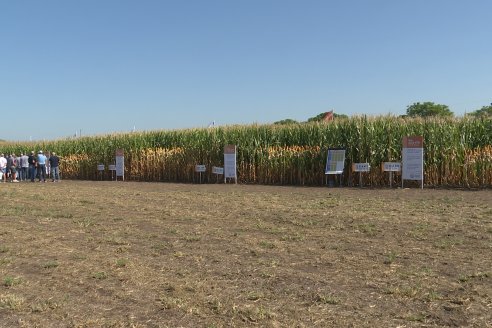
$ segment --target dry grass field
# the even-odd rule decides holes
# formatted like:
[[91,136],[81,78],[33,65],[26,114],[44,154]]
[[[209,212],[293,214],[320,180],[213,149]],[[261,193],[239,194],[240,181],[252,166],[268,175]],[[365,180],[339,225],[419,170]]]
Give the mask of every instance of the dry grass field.
[[309,188],[236,185],[206,185],[118,182],[64,181],[60,183],[0,183],[0,327],[374,327],[492,327],[492,191],[395,189]]

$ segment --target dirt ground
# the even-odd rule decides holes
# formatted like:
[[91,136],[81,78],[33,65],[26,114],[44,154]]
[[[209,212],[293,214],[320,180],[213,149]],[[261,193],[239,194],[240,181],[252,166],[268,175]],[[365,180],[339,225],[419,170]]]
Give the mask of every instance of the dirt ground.
[[234,185],[199,185],[156,183],[65,181],[59,183],[0,183],[0,327],[387,327],[492,327],[492,191],[395,189],[317,188]]

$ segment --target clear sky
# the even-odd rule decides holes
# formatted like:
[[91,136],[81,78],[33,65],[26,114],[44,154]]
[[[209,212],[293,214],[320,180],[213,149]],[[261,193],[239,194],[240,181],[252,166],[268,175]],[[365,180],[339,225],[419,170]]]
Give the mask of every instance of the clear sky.
[[301,121],[331,109],[340,114],[404,114],[408,105],[417,102],[430,101],[447,105],[458,116],[490,104],[492,100],[492,0],[179,0],[0,0],[0,140],[35,140],[64,138],[82,130],[82,136],[115,132],[205,127],[214,120],[217,125],[268,123],[287,118]]

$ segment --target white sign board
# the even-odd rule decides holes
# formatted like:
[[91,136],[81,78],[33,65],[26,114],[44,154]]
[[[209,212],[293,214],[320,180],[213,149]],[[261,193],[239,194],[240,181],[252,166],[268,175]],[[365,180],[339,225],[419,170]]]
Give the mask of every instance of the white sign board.
[[400,172],[401,170],[401,163],[397,162],[383,162],[383,171],[386,172]]
[[345,157],[345,149],[328,149],[326,165],[325,170],[325,174],[343,174]]
[[204,165],[196,165],[195,168],[195,172],[206,172],[206,166]]
[[237,180],[236,147],[235,145],[226,145],[224,148],[224,179],[231,178],[233,178]]
[[105,165],[103,164],[98,164],[97,166],[97,170],[100,171],[104,171],[105,169]]
[[124,179],[124,150],[122,149],[117,149],[115,153],[116,173],[116,177],[123,177],[123,181]]
[[356,172],[368,172],[370,171],[370,167],[369,163],[354,163],[352,167],[353,171]]
[[403,148],[402,157],[403,167],[402,178],[408,180],[423,180],[423,137],[404,137],[403,142]]
[[115,171],[116,169],[116,165],[112,165],[112,164],[108,166],[108,169],[111,171]]
[[423,178],[424,180],[423,171],[423,136],[412,136],[403,138],[402,159],[402,184],[404,180],[422,180],[422,189],[423,187]]
[[389,172],[389,179],[390,187],[392,187],[393,179],[393,172],[400,172],[401,170],[401,163],[399,162],[383,162],[381,166],[382,171],[385,172]]
[[212,172],[213,174],[222,175],[224,174],[224,168],[220,167],[214,167],[216,166],[212,167]]

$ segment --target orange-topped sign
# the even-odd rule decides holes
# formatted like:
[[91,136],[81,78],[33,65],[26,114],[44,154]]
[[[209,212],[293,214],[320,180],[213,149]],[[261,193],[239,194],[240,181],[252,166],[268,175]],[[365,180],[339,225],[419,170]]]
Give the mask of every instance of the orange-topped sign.
[[118,177],[122,177],[124,181],[124,150],[122,149],[117,149],[115,152],[115,156],[116,176],[116,180]]
[[407,136],[403,137],[403,148],[423,148],[423,137],[421,136]]
[[225,145],[224,150],[224,154],[235,154],[236,152],[236,145]]
[[403,136],[402,161],[402,188],[403,186],[403,180],[421,180],[421,188],[423,188],[424,178],[424,159],[423,136]]
[[237,149],[236,145],[225,145],[224,150],[224,181],[226,182],[228,177],[229,178],[234,178],[236,183],[237,183],[237,176],[236,155],[236,149]]

